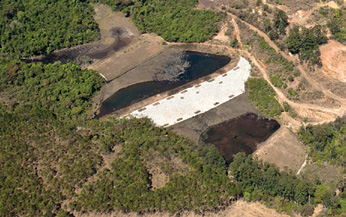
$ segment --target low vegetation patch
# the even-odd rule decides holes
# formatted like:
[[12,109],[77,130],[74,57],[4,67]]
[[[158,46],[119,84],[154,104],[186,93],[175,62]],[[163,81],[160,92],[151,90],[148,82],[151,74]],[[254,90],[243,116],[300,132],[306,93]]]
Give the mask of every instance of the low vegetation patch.
[[345,43],[346,39],[345,17],[345,9],[334,9],[327,6],[325,7],[321,7],[318,11],[319,14],[327,20],[327,26],[333,35],[333,38],[342,43]]
[[266,53],[267,57],[265,61],[266,64],[275,64],[276,69],[274,69],[268,70],[270,75],[270,78],[274,86],[285,89],[288,87],[288,82],[293,81],[295,76],[296,77],[300,75],[300,74],[298,70],[296,70],[292,62],[289,61],[281,55],[276,53],[276,51],[265,41],[263,37],[258,36],[259,38],[259,46],[260,50]]
[[269,75],[272,84],[276,87],[280,88],[290,100],[300,100],[298,101],[314,100],[322,97],[319,92],[313,90],[307,81],[302,77],[300,72],[291,61],[288,60],[284,57],[276,52],[275,49],[268,44],[263,37],[260,36],[255,32],[250,29],[242,22],[238,21],[239,28],[241,29],[241,37],[244,47],[248,49],[258,60],[260,60]]
[[250,100],[254,103],[254,105],[260,109],[265,115],[273,117],[278,116],[282,113],[283,109],[282,108],[275,98],[275,92],[265,80],[261,78],[249,78],[249,79],[246,84],[247,87],[249,91],[248,95]]

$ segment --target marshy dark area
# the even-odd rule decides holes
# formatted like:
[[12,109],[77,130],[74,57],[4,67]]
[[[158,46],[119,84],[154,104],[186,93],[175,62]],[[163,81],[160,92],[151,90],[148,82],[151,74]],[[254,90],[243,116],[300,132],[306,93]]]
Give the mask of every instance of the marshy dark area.
[[[114,111],[128,106],[139,101],[163,92],[171,90],[192,81],[212,73],[221,68],[230,62],[230,57],[221,55],[215,55],[191,51],[184,51],[182,57],[181,66],[172,67],[171,72],[167,72],[168,67],[167,67],[159,73],[165,74],[170,73],[175,75],[171,76],[169,80],[157,80],[135,84],[119,90],[110,97],[104,101],[102,103],[98,117],[101,117]],[[182,71],[176,70],[178,67]],[[171,65],[168,62],[167,65]]]
[[107,46],[103,45],[98,42],[93,42],[77,46],[67,49],[58,50],[46,55],[38,56],[31,58],[24,59],[22,60],[28,63],[35,62],[41,62],[46,64],[55,62],[59,61],[65,64],[68,62],[73,61],[81,65],[87,65],[92,63],[96,59],[102,59],[107,57],[120,50],[128,45],[132,42],[133,37],[125,29],[121,28],[114,28],[110,30],[112,39],[114,37],[114,42],[110,45]]
[[278,122],[274,120],[264,119],[253,113],[248,113],[237,118],[229,120],[217,125],[211,127],[204,132],[201,136],[201,141],[205,143],[210,143],[216,146],[220,153],[224,158],[227,164],[227,165],[231,163],[235,155],[239,152],[244,152],[247,154],[252,154],[257,148],[257,144],[263,142],[271,136],[280,126]]
[[127,33],[124,29],[120,28],[115,28],[111,30],[112,37],[116,40],[110,45],[110,46],[104,49],[98,51],[90,52],[87,54],[85,55],[92,59],[102,59],[118,51],[124,47],[130,44],[132,40],[132,37],[129,35]]

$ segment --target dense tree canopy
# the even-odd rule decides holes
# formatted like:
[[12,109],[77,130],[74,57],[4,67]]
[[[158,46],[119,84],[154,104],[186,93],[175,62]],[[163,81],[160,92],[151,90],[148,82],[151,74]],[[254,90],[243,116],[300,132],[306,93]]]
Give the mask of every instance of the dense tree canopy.
[[44,64],[40,63],[34,64],[26,64],[19,61],[2,58],[0,61],[0,69],[2,73],[0,75],[0,89],[13,93],[13,97],[22,102],[36,104],[48,108],[58,116],[69,117],[84,113],[89,105],[89,98],[92,97],[95,91],[99,90],[103,83],[103,79],[95,71],[89,70],[82,70],[80,66],[74,63],[63,64],[59,62],[52,64]]
[[23,215],[32,216],[39,216],[56,214],[63,198],[71,194],[73,189],[96,171],[96,166],[100,164],[100,157],[89,142],[76,133],[75,121],[79,120],[90,107],[90,99],[101,86],[103,80],[95,71],[87,70],[81,70],[80,66],[73,63],[63,65],[59,62],[52,64],[26,64],[16,60],[0,58],[0,94],[7,96],[5,101],[0,103],[0,196],[2,203],[0,203],[0,216]]
[[[339,202],[324,186],[314,186],[300,180],[290,173],[280,171],[274,166],[260,162],[244,154],[238,154],[229,168],[215,147],[209,144],[197,144],[164,128],[155,127],[149,119],[90,119],[91,98],[99,91],[103,83],[102,78],[94,70],[84,70],[75,63],[63,64],[59,62],[52,64],[33,63],[29,64],[18,60],[18,56],[27,56],[50,52],[55,49],[71,46],[85,42],[97,37],[97,27],[92,19],[89,1],[20,0],[16,1],[5,0],[0,2],[1,54],[12,54],[5,58],[1,55],[0,62],[0,216],[69,216],[71,211],[107,212],[113,210],[145,212],[150,211],[168,211],[172,213],[188,210],[199,212],[206,210],[215,210],[229,204],[231,198],[243,197],[249,200],[261,200],[272,203],[279,197],[279,202],[275,206],[314,203],[322,203],[329,207],[340,208]],[[153,31],[172,41],[206,41],[216,30],[215,22],[221,18],[212,12],[191,10],[197,0],[167,1],[152,0],[142,1],[134,1],[126,0],[118,1],[108,0],[109,4],[128,13],[142,30],[148,32]],[[252,78],[248,81],[249,97],[266,114],[272,116],[279,115],[282,109],[275,99],[275,93],[263,79]],[[344,132],[344,127],[334,127],[337,129],[320,140],[326,144],[323,152],[329,151]],[[154,188],[151,171],[153,164],[168,178],[162,187]],[[275,52],[259,37],[261,49],[265,50],[271,59]],[[306,139],[302,133],[303,140],[307,143],[314,139],[314,129]],[[291,67],[290,63],[281,58],[277,58],[284,66]],[[342,158],[338,154],[336,159]]]
[[257,107],[266,115],[274,117],[275,116],[279,116],[283,110],[279,103],[276,101],[275,96],[275,92],[270,86],[264,79],[250,78],[249,79],[246,84],[248,89],[249,89],[249,93],[248,95],[250,99],[254,104]]
[[298,133],[300,138],[308,148],[308,152],[312,159],[316,161],[321,162],[327,161],[338,165],[342,165],[346,162],[344,158],[346,153],[345,138],[346,128],[345,117],[339,118],[334,122],[314,126],[310,125],[304,128],[303,126]]
[[49,53],[54,50],[69,47],[89,41],[98,37],[98,27],[92,16],[92,9],[90,4],[85,1],[79,0],[74,1],[66,0],[20,0],[16,1],[10,0],[0,0],[0,52],[9,55],[17,55],[26,57],[34,55]]
[[244,190],[251,193],[256,189],[260,190],[262,194],[266,194],[272,196],[279,195],[290,200],[293,200],[300,204],[305,204],[309,202],[309,197],[313,196],[315,190],[315,186],[309,183],[305,183],[294,176],[286,172],[280,172],[275,166],[260,162],[252,157],[251,155],[247,156],[243,153],[239,153],[235,159],[230,166],[231,175],[236,181],[240,183],[242,189],[246,189]]
[[320,55],[319,46],[327,42],[327,37],[323,33],[321,26],[317,25],[309,29],[304,27],[303,26],[301,31],[298,26],[292,28],[289,35],[287,39],[287,46],[289,51],[293,54],[299,54],[301,60],[305,60],[312,64],[321,65],[320,59]]

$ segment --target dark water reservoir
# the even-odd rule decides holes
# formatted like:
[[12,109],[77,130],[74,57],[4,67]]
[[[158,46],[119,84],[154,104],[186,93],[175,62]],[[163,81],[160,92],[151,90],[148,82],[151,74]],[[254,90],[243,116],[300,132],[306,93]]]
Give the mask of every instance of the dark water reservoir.
[[233,159],[235,154],[239,152],[245,152],[246,154],[250,154],[254,152],[257,148],[257,144],[263,142],[271,136],[280,126],[278,122],[274,120],[263,119],[259,118],[256,114],[252,113],[248,113],[237,118],[229,120],[217,125],[211,127],[201,136],[201,140],[206,143],[210,143],[215,145],[221,154],[224,158],[227,164],[231,163]]
[[185,51],[183,57],[189,66],[185,70],[170,81],[153,81],[138,83],[119,90],[110,97],[103,102],[102,103],[98,117],[101,117],[114,111],[119,109],[124,108],[134,103],[163,92],[176,88],[189,82],[210,74],[221,68],[230,62],[230,58],[226,56],[209,54],[191,51]]

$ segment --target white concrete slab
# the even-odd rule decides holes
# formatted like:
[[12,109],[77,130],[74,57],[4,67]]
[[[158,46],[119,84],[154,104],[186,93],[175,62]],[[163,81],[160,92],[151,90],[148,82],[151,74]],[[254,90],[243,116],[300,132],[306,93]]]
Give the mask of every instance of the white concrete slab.
[[199,84],[163,99],[148,105],[129,114],[135,117],[141,118],[144,117],[148,117],[153,120],[154,123],[159,126],[170,126],[210,110],[245,92],[245,84],[250,74],[251,66],[247,60],[241,57],[236,67],[231,70],[208,81],[203,82]]

